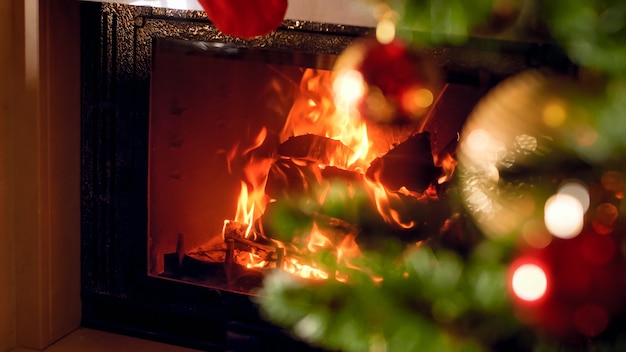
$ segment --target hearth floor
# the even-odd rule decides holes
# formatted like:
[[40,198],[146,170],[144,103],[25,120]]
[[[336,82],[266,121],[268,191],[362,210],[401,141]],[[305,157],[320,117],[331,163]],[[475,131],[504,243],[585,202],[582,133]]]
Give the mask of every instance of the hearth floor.
[[[42,352],[109,352],[113,351],[120,352],[197,352],[197,350],[131,337],[85,328],[80,328],[70,334],[46,349]],[[11,352],[34,352],[34,350],[22,348],[11,350]]]

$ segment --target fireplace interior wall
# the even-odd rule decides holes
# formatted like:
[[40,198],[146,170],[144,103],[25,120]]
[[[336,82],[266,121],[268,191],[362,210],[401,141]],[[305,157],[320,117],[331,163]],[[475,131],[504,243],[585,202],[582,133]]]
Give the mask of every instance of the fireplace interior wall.
[[[151,104],[149,182],[149,227],[151,275],[164,272],[163,255],[179,251],[187,252],[220,235],[224,220],[233,218],[236,210],[243,164],[227,160],[234,147],[244,149],[251,146],[263,129],[271,135],[278,135],[295,97],[293,86],[302,76],[302,69],[295,65],[269,63],[251,58],[240,58],[241,54],[232,53],[229,57],[214,57],[198,52],[180,53],[164,40],[155,42],[155,57],[151,83]],[[230,49],[218,47],[212,50],[219,54]]]

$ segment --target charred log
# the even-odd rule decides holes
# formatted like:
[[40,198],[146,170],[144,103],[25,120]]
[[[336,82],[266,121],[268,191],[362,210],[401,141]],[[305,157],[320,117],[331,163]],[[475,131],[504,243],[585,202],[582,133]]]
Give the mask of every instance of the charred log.
[[372,162],[365,175],[371,179],[382,183],[388,189],[396,191],[405,186],[410,191],[418,193],[423,193],[438,177],[442,175],[442,169],[434,165],[429,133],[419,133],[410,137],[404,142],[400,144],[383,156],[378,158]]
[[348,163],[354,152],[340,141],[321,136],[310,134],[297,136],[291,137],[278,147],[278,154],[283,157],[299,159],[309,161],[321,165],[335,165],[339,167],[347,168]]
[[298,241],[309,233],[314,223],[318,225],[328,223],[319,219],[336,219],[336,223],[349,224],[352,228],[348,231],[358,233],[357,241],[364,244],[374,243],[376,237],[395,238],[407,243],[421,240],[438,232],[448,213],[441,210],[445,203],[425,195],[419,198],[385,190],[388,202],[388,212],[396,217],[393,221],[382,215],[376,204],[375,196],[361,173],[330,167],[321,169],[316,164],[298,162],[288,159],[280,159],[272,165],[266,187],[266,192],[272,200],[267,206],[260,220],[264,236],[286,242]]

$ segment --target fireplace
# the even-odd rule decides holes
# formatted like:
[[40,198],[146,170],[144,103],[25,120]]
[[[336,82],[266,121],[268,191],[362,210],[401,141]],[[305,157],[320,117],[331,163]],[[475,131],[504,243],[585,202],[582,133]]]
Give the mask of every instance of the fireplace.
[[[300,96],[297,89],[304,80],[327,75],[337,57],[351,42],[371,34],[370,28],[289,20],[272,36],[246,41],[224,36],[213,27],[202,12],[83,2],[81,6],[82,140],[82,279],[83,325],[155,339],[206,350],[245,350],[260,345],[269,350],[305,350],[307,346],[290,338],[288,334],[261,319],[249,297],[262,280],[264,270],[283,270],[285,257],[293,254],[274,237],[260,241],[236,233],[248,226],[263,226],[263,221],[246,223],[236,220],[238,200],[243,185],[250,186],[254,183],[244,177],[243,164],[232,161],[252,151],[266,157],[290,142],[279,135]],[[433,48],[424,52],[445,74],[437,99],[423,125],[395,126],[382,149],[390,150],[418,132],[429,131],[431,137],[415,142],[426,147],[427,156],[443,154],[454,141],[467,113],[486,89],[503,78],[532,66],[556,64],[551,47],[537,44],[500,42],[496,52],[490,39],[472,39],[466,48]],[[326,149],[329,142],[320,136],[303,134],[295,144],[321,140]],[[255,270],[252,256],[272,263]],[[281,152],[283,158],[296,152]]]

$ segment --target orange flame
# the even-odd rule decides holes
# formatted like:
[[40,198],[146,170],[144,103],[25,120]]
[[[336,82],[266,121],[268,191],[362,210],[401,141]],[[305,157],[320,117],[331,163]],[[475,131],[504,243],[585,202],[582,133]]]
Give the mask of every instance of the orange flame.
[[[316,168],[306,169],[312,173],[303,177],[314,177],[320,187],[310,191],[313,201],[323,205],[326,199],[333,196],[332,185],[322,177],[321,170],[328,166],[355,171],[364,171],[377,156],[373,151],[366,123],[361,117],[355,105],[360,99],[364,85],[362,78],[356,71],[334,72],[324,70],[306,69],[301,80],[298,94],[292,106],[280,135],[280,143],[291,137],[312,134],[339,141],[347,148],[337,148],[335,155],[328,157],[328,165],[320,165]],[[332,276],[336,281],[346,282],[350,279],[349,269],[365,272],[376,282],[383,280],[357,264],[363,255],[356,241],[357,232],[335,233],[313,222],[310,232],[301,243],[284,243],[271,238],[277,247],[284,248],[292,246],[293,251],[284,253],[284,258],[278,259],[280,269],[305,279],[327,279]],[[254,222],[262,215],[269,200],[265,190],[269,171],[275,159],[257,152],[264,144],[268,136],[267,128],[263,128],[248,147],[237,145],[227,155],[229,172],[239,171],[242,177],[241,188],[234,222],[246,225],[245,238],[255,240],[255,235],[252,230]],[[363,182],[385,222],[406,229],[415,227],[415,221],[405,221],[392,205],[401,203],[400,194],[388,191],[378,180],[369,180],[363,176]],[[274,266],[272,262],[251,252],[239,257],[239,263],[248,268],[266,268]],[[336,266],[324,268],[307,260],[307,255],[323,250],[336,257]],[[454,169],[454,159],[450,156],[441,159],[440,163],[445,170],[451,169],[439,182],[444,182],[451,176]],[[347,197],[355,190],[348,187]],[[297,166],[300,161],[293,159]],[[309,161],[302,162],[305,167]]]
[[384,221],[389,224],[396,225],[402,228],[407,229],[413,228],[416,225],[414,221],[404,222],[401,218],[399,213],[392,206],[393,201],[399,201],[399,194],[388,192],[384,186],[379,182],[374,181],[364,178],[364,183],[367,187],[368,190],[373,197],[375,201],[378,212],[382,216]]
[[[291,109],[281,135],[281,142],[292,136],[296,136],[308,134],[313,134],[340,141],[353,152],[346,165],[338,165],[336,160],[331,161],[331,166],[344,167],[348,169],[355,169],[367,167],[376,156],[369,152],[370,146],[366,125],[354,107],[347,102],[336,104],[334,97],[343,93],[333,91],[333,77],[331,71],[323,70],[307,69],[301,81],[299,95]],[[335,81],[342,78],[335,76]],[[343,87],[351,87],[344,85],[337,85]]]
[[238,198],[236,214],[234,220],[236,222],[243,224],[248,224],[247,228],[245,232],[245,236],[247,239],[250,235],[254,219],[254,215],[255,203],[253,197],[249,196],[248,188],[246,183],[242,181],[241,184],[241,190],[240,194]]
[[309,235],[309,239],[307,245],[307,249],[311,252],[316,252],[321,249],[326,248],[330,248],[334,247],[333,242],[320,231],[316,223],[313,223],[313,225]]
[[353,258],[361,256],[361,252],[359,247],[355,240],[355,235],[347,235],[340,243],[337,249],[337,263],[343,262],[347,262],[351,258]]
[[258,255],[254,253],[248,252],[248,256],[246,260],[245,266],[250,269],[253,268],[264,268],[268,264],[267,261],[262,258]]
[[451,179],[457,164],[459,163],[457,161],[451,154],[447,153],[442,157],[434,156],[434,163],[443,169],[442,175],[438,180],[438,184],[441,184]]
[[241,171],[243,178],[241,182],[241,190],[238,198],[234,220],[236,222],[249,225],[245,233],[246,238],[250,237],[252,226],[255,220],[263,214],[267,202],[267,198],[265,194],[265,187],[269,170],[273,161],[271,157],[264,156],[258,157],[254,155],[254,151],[263,145],[267,137],[267,130],[264,126],[254,139],[252,144],[239,153],[236,152],[240,146],[237,144],[227,155],[228,168],[230,173],[234,173],[233,169],[233,165],[236,158],[242,158],[238,161],[243,164]]
[[325,280],[329,278],[329,274],[325,271],[321,269],[308,265],[300,263],[298,259],[294,257],[289,257],[285,261],[283,265],[283,270],[297,276],[307,279],[321,279]]

